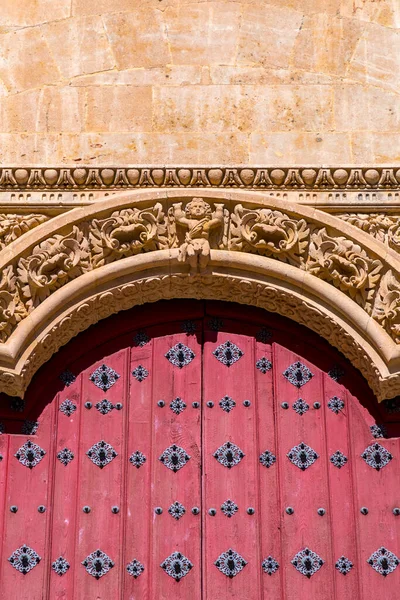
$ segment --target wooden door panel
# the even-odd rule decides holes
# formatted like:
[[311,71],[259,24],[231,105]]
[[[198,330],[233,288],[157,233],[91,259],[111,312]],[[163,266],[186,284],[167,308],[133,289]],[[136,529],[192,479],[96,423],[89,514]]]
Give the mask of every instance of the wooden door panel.
[[[203,359],[204,370],[203,385],[203,428],[204,528],[205,544],[204,561],[205,597],[213,597],[223,600],[234,598],[259,598],[261,585],[259,534],[258,458],[257,453],[256,405],[255,390],[255,363],[253,339],[248,336],[229,333],[209,331],[206,328]],[[219,570],[216,561],[230,550],[237,554],[231,556],[235,566],[225,574]],[[217,449],[226,447],[220,455],[229,451],[225,444],[233,444],[234,460],[223,465],[216,458]],[[229,519],[220,508],[228,499],[238,506],[237,512]],[[247,399],[251,403],[248,408],[242,403]],[[244,455],[238,464],[234,464],[240,457],[240,451]],[[218,560],[221,566],[229,557]],[[209,514],[213,508],[216,512],[215,517]],[[254,514],[248,514],[248,509],[255,510]],[[210,402],[214,403],[212,408],[206,406]]]
[[[322,411],[313,407],[315,401],[321,402],[323,395],[322,374],[300,356],[288,351],[277,344],[273,345],[273,361],[277,422],[278,451],[277,460],[281,485],[281,496],[283,520],[282,535],[282,553],[284,597],[290,600],[309,600],[311,594],[320,600],[332,600],[332,554],[329,521],[329,515],[320,516],[317,511],[321,509],[327,510],[329,500],[324,420]],[[307,550],[312,552],[313,562],[318,563],[318,557],[325,562],[315,574],[303,573],[296,569],[292,562],[298,554]],[[304,369],[313,375],[311,379],[299,387],[290,382],[283,374],[287,373],[296,382],[299,370]],[[306,462],[297,461],[294,465],[289,459],[288,455],[304,457]],[[307,556],[303,554],[297,558],[298,567]],[[300,400],[309,407],[302,415],[303,409]],[[287,408],[282,407],[283,402],[287,403]],[[304,450],[300,449],[304,443]],[[289,514],[291,508],[294,512]]]
[[[153,425],[151,447],[151,462],[152,482],[148,516],[151,540],[150,559],[150,598],[184,600],[188,599],[201,600],[201,515],[192,513],[192,507],[201,507],[201,339],[198,335],[172,334],[160,335],[153,340],[152,385]],[[183,506],[186,512],[180,519],[173,518],[167,509],[176,502]],[[179,565],[175,568],[177,580],[171,577],[171,567]],[[162,514],[155,514],[156,507],[162,508]],[[178,462],[174,461],[174,449],[178,454]],[[185,354],[181,363],[179,351]],[[198,402],[199,408],[193,408],[193,402]],[[174,561],[168,558],[175,555]],[[159,406],[160,400],[165,405]],[[164,463],[159,459],[164,456]],[[181,563],[178,555],[182,555]]]
[[[363,382],[357,399],[357,375],[350,367],[339,383],[327,374],[336,359],[332,348],[321,352],[315,337],[298,334],[295,324],[231,305],[179,302],[135,311],[113,318],[114,327],[104,328],[104,322],[74,342],[73,349],[55,358],[27,393],[27,410],[22,416],[7,405],[0,419],[20,432],[24,417],[39,421],[38,432],[0,435],[0,508],[0,600],[172,600],[254,600],[274,598],[285,600],[372,600],[378,597],[397,600],[400,581],[400,518],[392,510],[400,505],[399,482],[399,439],[373,438],[378,435],[371,397],[362,405],[367,391]],[[26,575],[12,567],[8,558],[25,543],[42,558]],[[29,440],[45,452],[31,469],[20,463],[14,454]],[[87,456],[94,444],[104,441],[116,454],[102,469]],[[362,455],[376,443],[393,457],[378,470],[367,464]],[[304,470],[292,463],[288,456],[303,442],[317,455]],[[234,452],[219,463],[217,450],[228,443],[237,445],[240,461],[233,465]],[[314,554],[302,554],[294,565],[295,555],[307,548],[323,561],[314,572],[309,571]],[[59,383],[60,368],[67,367],[76,377],[63,387]],[[369,564],[370,557],[383,546],[388,560]],[[177,520],[167,511],[176,502],[184,507],[184,514]],[[225,573],[214,563],[230,549],[240,555],[228,554]],[[94,578],[82,563],[98,550],[106,554],[92,557]],[[230,342],[230,352],[221,363],[221,345]],[[180,469],[165,466],[176,455]],[[232,570],[241,556],[243,560],[237,573]],[[178,447],[182,449],[184,461],[180,465]],[[97,455],[97,462],[106,458],[106,454]],[[146,331],[136,329],[141,322]]]

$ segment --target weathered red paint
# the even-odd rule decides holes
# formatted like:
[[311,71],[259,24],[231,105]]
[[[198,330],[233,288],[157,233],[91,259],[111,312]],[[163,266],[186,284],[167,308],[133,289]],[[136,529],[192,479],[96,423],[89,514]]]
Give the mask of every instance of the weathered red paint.
[[[379,473],[367,465],[360,455],[373,441],[369,425],[387,420],[394,434],[397,430],[396,415],[390,417],[377,405],[362,379],[333,349],[307,331],[274,315],[224,304],[186,301],[160,304],[130,311],[97,325],[70,344],[41,370],[28,391],[25,412],[20,415],[10,411],[5,397],[0,419],[9,430],[17,430],[24,418],[40,421],[36,436],[8,433],[0,435],[0,509],[0,598],[6,600],[126,600],[255,600],[271,598],[290,600],[398,599],[400,567],[384,579],[366,561],[381,545],[400,555],[400,517],[393,516],[393,508],[400,505],[399,485],[399,439],[378,440],[394,457]],[[25,576],[11,567],[7,558],[24,543],[41,555],[40,564]],[[99,548],[110,556],[116,566],[98,580],[90,576],[81,564],[87,555]],[[325,564],[308,580],[290,562],[304,546],[320,554]],[[172,552],[182,552],[193,564],[192,570],[179,583],[167,576],[160,565]],[[29,437],[47,452],[42,461],[31,470],[21,465],[13,455]],[[220,554],[232,548],[248,562],[237,576],[229,580],[214,564]],[[304,441],[320,455],[316,462],[302,473],[286,456],[292,447]],[[172,443],[183,447],[191,459],[175,474],[159,461],[159,456]],[[85,454],[100,439],[112,444],[118,456],[101,470]],[[223,466],[212,455],[227,440],[239,446],[246,456],[230,470]],[[307,365],[315,376],[298,390],[282,376],[287,367],[298,360]],[[98,389],[88,377],[103,362],[121,376],[107,392]],[[195,354],[194,361],[181,369],[171,364],[164,356],[178,341],[188,345]],[[229,368],[217,360],[212,352],[226,340],[236,344],[244,354]],[[72,567],[62,578],[51,569],[52,562],[59,556],[65,556]],[[262,572],[261,561],[271,554],[281,566],[272,577]],[[345,577],[334,566],[343,554],[353,562],[355,568]],[[103,416],[94,406],[104,398],[123,406]],[[146,567],[136,580],[127,573],[126,566],[135,557]],[[347,372],[339,384],[326,374],[335,362],[341,364]],[[339,449],[350,459],[342,469],[335,468],[328,458]],[[183,504],[187,513],[177,522],[167,512],[175,500]],[[336,416],[326,405],[333,395],[345,400],[345,408]],[[78,378],[68,387],[62,385],[57,376],[67,366]],[[231,519],[223,514],[220,505],[229,498],[240,508]],[[57,409],[67,397],[75,402],[77,409],[69,418]],[[138,449],[146,455],[146,463],[138,470],[129,461],[129,456]],[[76,458],[66,466],[56,459],[57,452],[66,446]],[[278,458],[269,469],[260,464],[259,455],[268,449]],[[136,346],[133,341],[137,329],[145,329],[151,341],[143,346]],[[183,399],[187,408],[177,416],[168,407],[177,396]],[[311,408],[302,416],[293,411],[293,403],[302,397]],[[218,403],[227,394],[237,403],[230,413],[223,411]],[[254,367],[257,360],[265,356],[274,366],[264,374]],[[256,333],[264,325],[274,333],[268,342],[257,341]],[[139,383],[131,374],[139,364],[148,370],[149,376]],[[183,332],[182,321],[190,318],[196,326],[195,335]],[[217,332],[211,317],[223,320]],[[361,506],[369,507],[368,515],[361,515]],[[83,506],[91,506],[90,514],[83,513]],[[294,507],[293,515],[286,514],[286,507]],[[44,514],[37,511],[39,504],[46,507]],[[18,505],[18,512],[11,513],[10,506]],[[192,513],[193,506],[201,508],[198,515]],[[156,506],[163,509],[161,516],[155,513]],[[316,511],[325,508],[323,517]]]

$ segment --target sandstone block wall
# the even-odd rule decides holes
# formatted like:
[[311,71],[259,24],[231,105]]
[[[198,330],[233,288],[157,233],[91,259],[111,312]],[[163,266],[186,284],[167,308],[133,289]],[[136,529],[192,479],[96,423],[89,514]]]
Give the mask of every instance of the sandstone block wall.
[[392,164],[400,161],[400,0],[279,0],[238,2],[231,0],[217,2],[184,0],[3,0],[0,21],[0,161],[3,165],[28,164],[93,164],[200,163],[286,165],[325,164]]

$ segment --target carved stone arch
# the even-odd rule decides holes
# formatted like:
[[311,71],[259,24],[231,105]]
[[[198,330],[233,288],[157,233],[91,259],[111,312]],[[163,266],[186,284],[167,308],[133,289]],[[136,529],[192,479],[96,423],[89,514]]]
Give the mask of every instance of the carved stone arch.
[[9,394],[22,396],[35,371],[74,336],[102,318],[143,303],[172,298],[193,298],[230,300],[264,308],[288,317],[313,329],[344,354],[363,374],[379,400],[396,396],[400,390],[400,260],[396,252],[349,223],[319,210],[267,194],[236,190],[229,192],[214,189],[160,190],[112,196],[89,206],[73,209],[38,226],[4,248],[0,254],[0,267],[3,274],[0,286],[0,390]]

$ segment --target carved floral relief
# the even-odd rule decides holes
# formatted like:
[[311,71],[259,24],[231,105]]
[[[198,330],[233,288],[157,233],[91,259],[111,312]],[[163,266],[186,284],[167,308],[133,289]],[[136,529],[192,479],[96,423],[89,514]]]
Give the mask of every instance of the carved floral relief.
[[26,214],[28,215],[8,214],[2,213],[0,216],[0,250],[15,240],[28,231],[49,219],[48,216],[40,214]]
[[53,237],[43,241],[32,249],[29,256],[19,259],[17,266],[17,282],[29,310],[35,307],[53,292],[73,279],[91,269],[88,241],[81,230],[75,225],[68,235],[57,234]]
[[337,237],[329,234],[325,228],[313,232],[310,239],[309,254],[305,269],[321,279],[329,282],[348,295],[360,305],[368,309],[383,266],[380,260],[369,257],[362,247],[341,235]]
[[298,265],[305,254],[308,245],[309,227],[304,219],[295,219],[277,210],[265,209],[248,210],[239,204],[235,208],[231,216],[231,228],[230,249],[240,251],[256,253],[277,258],[286,262]]
[[92,250],[92,261],[95,268],[122,258],[145,252],[168,248],[167,229],[161,203],[157,203],[152,207],[144,209],[130,208],[113,212],[110,217],[103,219],[95,219],[91,222],[89,237]]
[[15,327],[27,314],[25,307],[20,298],[16,286],[16,277],[12,266],[10,265],[2,271],[0,282],[0,341],[5,342],[12,332]]
[[400,282],[394,276],[390,269],[382,278],[375,304],[373,314],[374,319],[378,321],[385,329],[398,345],[400,342]]
[[400,217],[397,215],[373,213],[358,213],[356,214],[338,214],[337,216],[367,233],[371,235],[378,240],[397,251],[400,251]]

